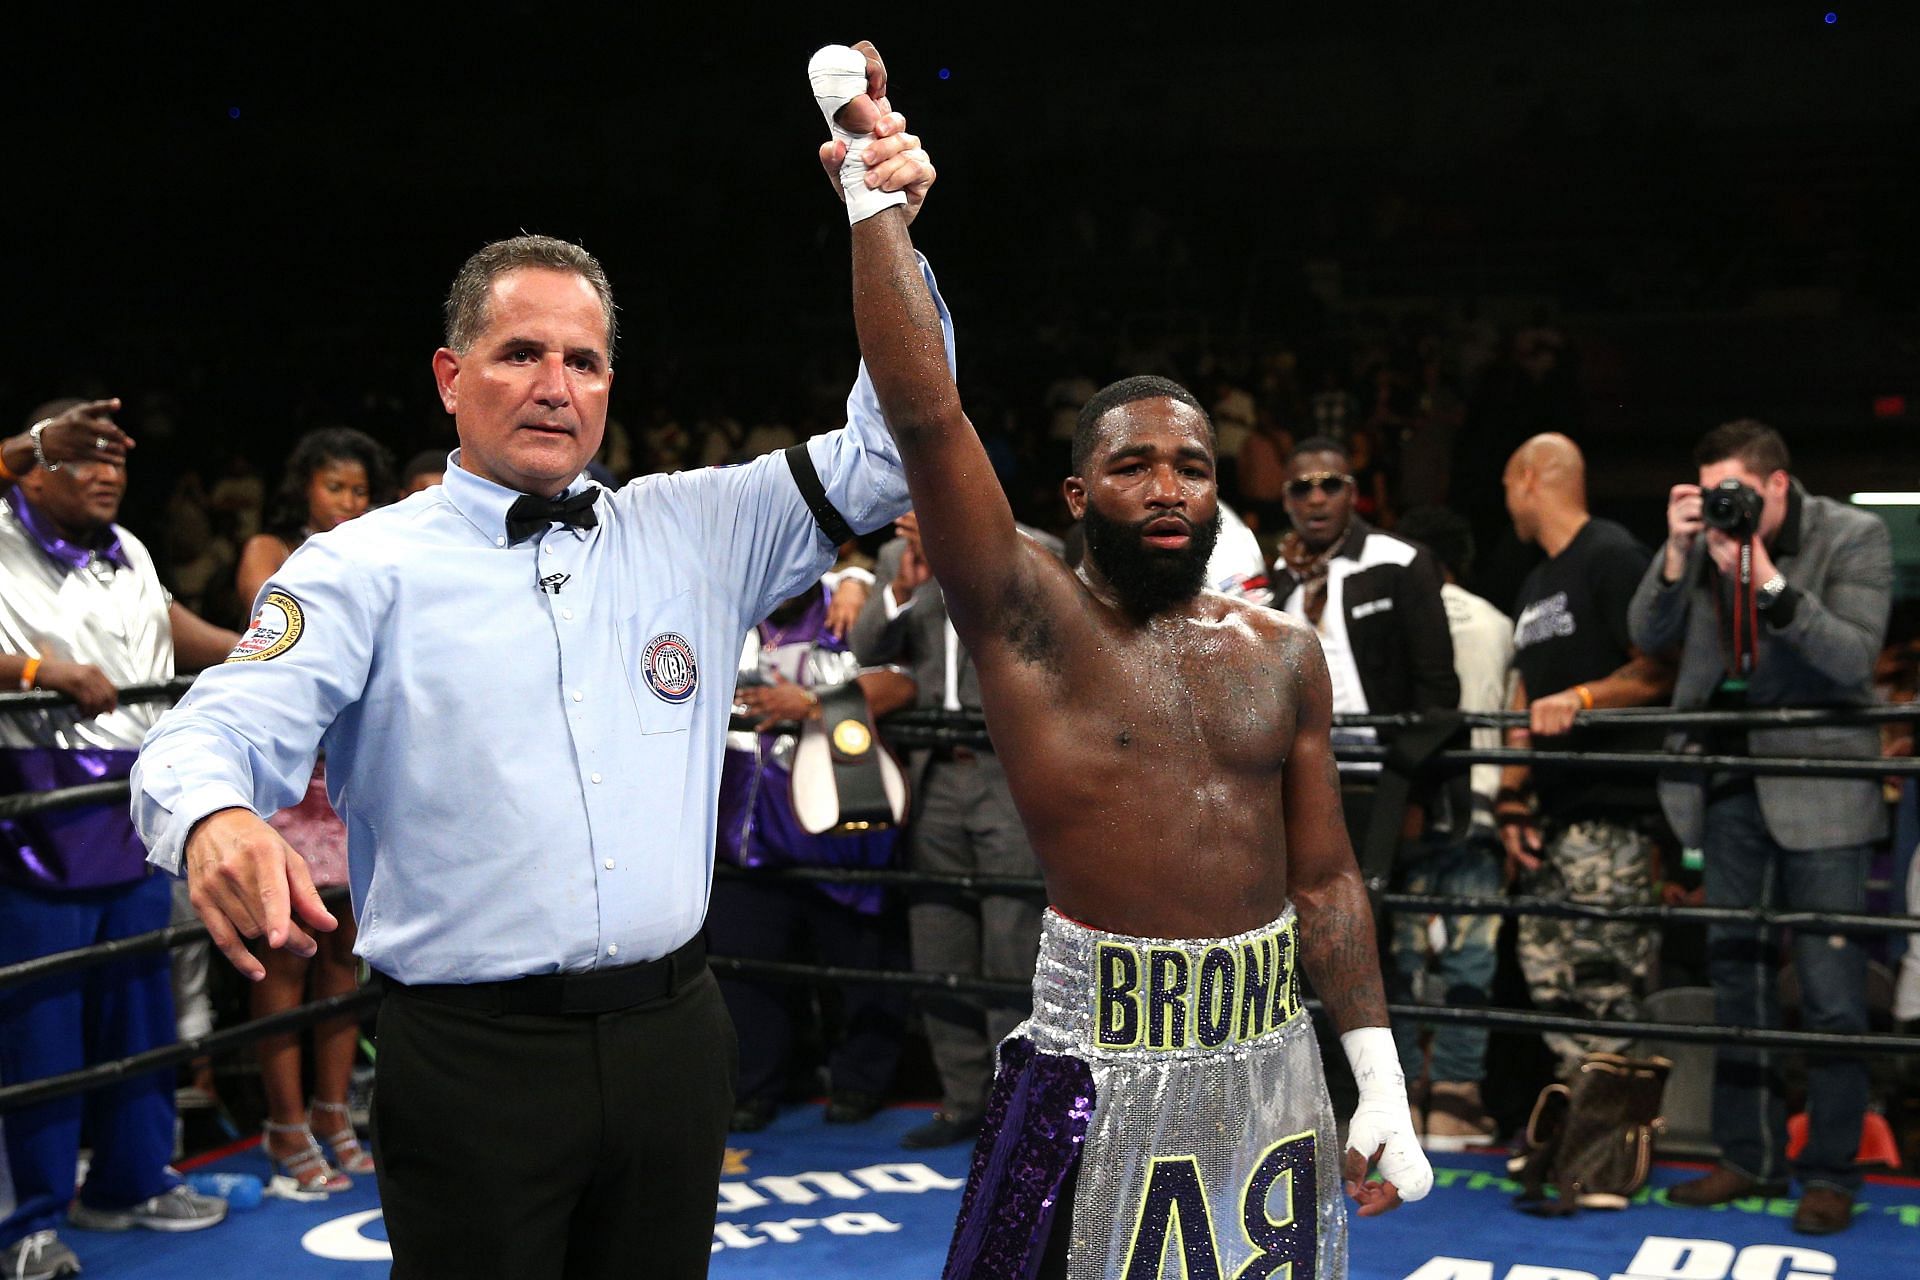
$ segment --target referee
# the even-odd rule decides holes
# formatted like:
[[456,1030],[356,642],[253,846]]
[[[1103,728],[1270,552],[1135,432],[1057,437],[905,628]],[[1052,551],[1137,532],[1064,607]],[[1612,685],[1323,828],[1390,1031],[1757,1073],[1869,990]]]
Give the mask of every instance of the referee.
[[[751,626],[830,567],[839,540],[885,525],[908,506],[899,458],[863,367],[842,429],[740,467],[649,476],[610,492],[581,474],[602,440],[611,375],[615,307],[600,263],[574,244],[524,235],[482,248],[455,278],[433,371],[460,438],[443,483],[307,541],[263,587],[248,634],[150,733],[133,774],[133,814],[155,865],[185,876],[215,944],[251,979],[264,972],[246,939],[311,955],[311,930],[333,928],[301,861],[259,817],[295,802],[323,748],[331,800],[347,824],[359,953],[384,981],[374,1133],[395,1277],[704,1277],[732,1090],[734,1034],[699,942],[715,849],[716,796],[738,652]],[[921,152],[886,170],[895,201],[917,209],[933,174]],[[907,149],[892,125],[868,154],[876,165]]]

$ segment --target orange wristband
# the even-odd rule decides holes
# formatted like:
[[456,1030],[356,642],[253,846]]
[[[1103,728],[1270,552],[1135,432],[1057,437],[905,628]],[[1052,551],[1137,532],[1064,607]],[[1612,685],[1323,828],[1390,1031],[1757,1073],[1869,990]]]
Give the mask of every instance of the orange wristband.
[[[42,661],[39,657],[28,658],[22,669],[20,676],[20,689],[24,691],[33,690],[36,686],[37,677]],[[0,464],[0,470],[4,470],[4,464]]]
[[1589,687],[1584,684],[1576,686],[1574,690],[1580,701],[1584,710],[1592,711],[1595,706],[1595,699]]
[[13,473],[4,460],[4,449],[0,447],[0,480],[9,483],[16,483],[24,477],[20,474]]

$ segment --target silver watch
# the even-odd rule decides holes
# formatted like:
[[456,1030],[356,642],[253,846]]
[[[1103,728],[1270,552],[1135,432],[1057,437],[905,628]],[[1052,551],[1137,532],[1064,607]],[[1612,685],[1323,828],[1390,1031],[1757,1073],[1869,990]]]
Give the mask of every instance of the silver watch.
[[1786,589],[1787,583],[1783,575],[1777,571],[1768,580],[1760,585],[1756,591],[1755,608],[1764,611],[1772,607]]
[[62,464],[58,462],[49,461],[45,454],[42,438],[44,430],[53,423],[54,419],[46,418],[35,423],[28,431],[36,464],[44,470],[50,472],[59,470]]

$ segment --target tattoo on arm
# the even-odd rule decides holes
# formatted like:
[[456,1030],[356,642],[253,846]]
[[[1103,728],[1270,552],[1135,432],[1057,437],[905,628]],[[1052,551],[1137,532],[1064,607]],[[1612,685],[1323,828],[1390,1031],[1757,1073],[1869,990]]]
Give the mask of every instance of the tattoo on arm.
[[1388,1025],[1388,1016],[1375,935],[1372,909],[1356,872],[1341,876],[1314,893],[1298,895],[1297,903],[1301,919],[1301,950],[1308,977],[1340,1033],[1361,1027]]

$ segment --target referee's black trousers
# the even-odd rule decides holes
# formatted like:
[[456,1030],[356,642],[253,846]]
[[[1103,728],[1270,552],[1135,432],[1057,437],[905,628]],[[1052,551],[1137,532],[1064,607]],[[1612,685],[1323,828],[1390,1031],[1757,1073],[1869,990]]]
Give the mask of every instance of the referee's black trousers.
[[552,1015],[482,1012],[435,1002],[391,985],[378,1015],[379,1067],[373,1111],[378,1177],[396,1280],[668,1280],[707,1276],[725,1136],[732,1108],[737,1041],[716,981],[706,969],[664,998],[613,1013]]

